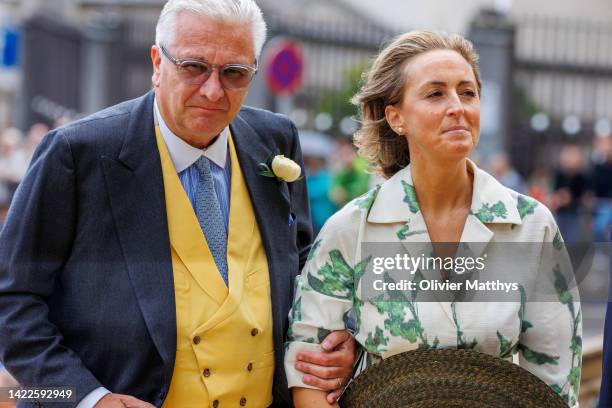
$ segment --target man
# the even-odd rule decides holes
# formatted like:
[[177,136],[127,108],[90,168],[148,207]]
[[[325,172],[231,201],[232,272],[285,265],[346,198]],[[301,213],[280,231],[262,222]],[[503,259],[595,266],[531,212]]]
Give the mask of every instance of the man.
[[[0,357],[22,386],[75,387],[75,401],[51,404],[55,407],[190,407],[287,406],[290,400],[283,365],[283,342],[292,295],[292,280],[306,260],[312,238],[305,180],[287,182],[258,174],[260,164],[273,154],[281,154],[303,165],[295,125],[280,115],[241,106],[265,37],[265,24],[253,0],[169,0],[161,14],[152,51],[154,90],[140,98],[120,104],[50,133],[44,138],[16,195],[0,240]],[[346,332],[334,332],[327,337],[329,353],[306,354],[300,366],[310,384],[332,390],[346,383],[353,360],[354,342]]]

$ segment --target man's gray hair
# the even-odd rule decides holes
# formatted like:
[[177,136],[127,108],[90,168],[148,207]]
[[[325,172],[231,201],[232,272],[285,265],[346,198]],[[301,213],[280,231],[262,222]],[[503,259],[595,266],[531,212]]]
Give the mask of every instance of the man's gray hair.
[[266,38],[266,34],[267,28],[260,9],[254,0],[169,0],[165,5],[158,20],[156,28],[156,45],[161,45],[168,46],[172,44],[176,31],[177,17],[180,12],[189,12],[197,15],[204,16],[225,21],[243,24],[250,24],[253,37],[255,57],[258,58]]

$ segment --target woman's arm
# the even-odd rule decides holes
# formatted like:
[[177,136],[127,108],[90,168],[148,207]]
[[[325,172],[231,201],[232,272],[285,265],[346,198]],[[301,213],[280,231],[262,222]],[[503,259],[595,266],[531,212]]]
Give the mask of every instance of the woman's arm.
[[[345,321],[348,311],[352,309],[355,292],[355,283],[363,273],[366,263],[354,260],[357,235],[361,213],[358,206],[342,210],[328,221],[315,241],[301,275],[296,278],[296,287],[293,305],[289,315],[285,349],[285,371],[289,387],[327,389],[319,383],[315,384],[308,380],[312,376],[305,376],[301,369],[304,365],[302,356],[306,353],[323,351],[322,344],[330,333],[339,330],[346,330]],[[347,374],[336,375],[331,379],[345,383]]]
[[568,254],[556,225],[552,225],[545,241],[537,284],[540,288],[534,302],[528,302],[524,305],[518,349],[520,365],[539,377],[561,396],[570,407],[578,408],[578,401],[582,355],[582,321],[580,301]]
[[339,408],[337,401],[332,405],[329,404],[326,399],[327,392],[315,389],[303,388],[299,387],[292,388],[293,400],[295,408],[323,408],[332,407]]

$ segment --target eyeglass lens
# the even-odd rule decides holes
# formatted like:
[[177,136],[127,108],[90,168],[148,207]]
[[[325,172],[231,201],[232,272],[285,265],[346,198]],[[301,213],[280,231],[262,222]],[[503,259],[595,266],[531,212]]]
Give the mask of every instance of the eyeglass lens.
[[[212,66],[203,62],[191,61],[186,61],[178,65],[180,74],[183,80],[187,83],[195,85],[200,85],[207,81],[213,71]],[[230,65],[221,67],[219,73],[220,80],[223,86],[227,88],[242,88],[247,86],[251,80],[253,72],[247,68],[234,65]]]

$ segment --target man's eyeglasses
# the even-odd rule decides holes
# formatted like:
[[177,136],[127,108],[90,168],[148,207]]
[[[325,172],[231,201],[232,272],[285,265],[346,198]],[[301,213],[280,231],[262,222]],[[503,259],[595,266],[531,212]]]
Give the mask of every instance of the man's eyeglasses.
[[223,87],[229,89],[237,89],[247,87],[253,77],[257,72],[257,67],[241,64],[232,64],[218,65],[199,60],[186,58],[186,59],[174,59],[163,46],[158,46],[165,57],[177,67],[178,75],[184,83],[191,85],[201,85],[207,81],[211,75],[214,69],[218,69],[220,81]]

